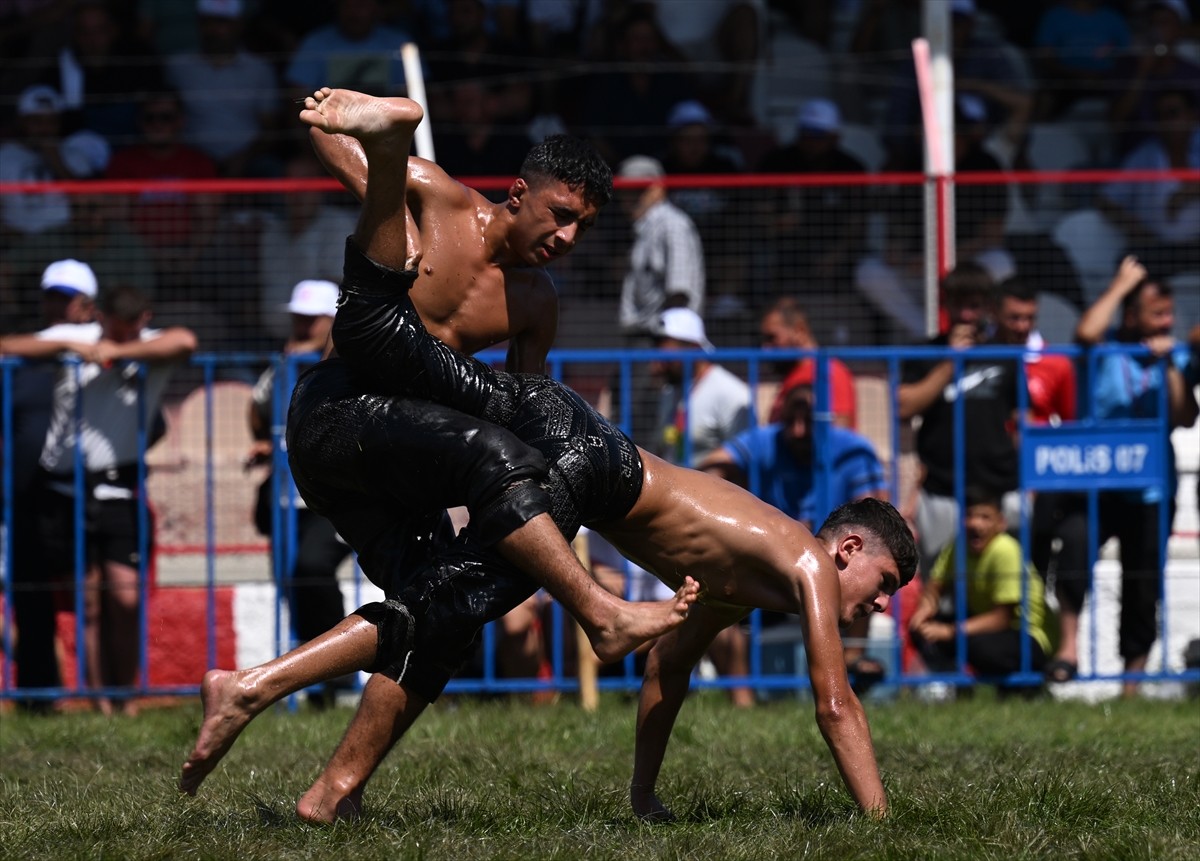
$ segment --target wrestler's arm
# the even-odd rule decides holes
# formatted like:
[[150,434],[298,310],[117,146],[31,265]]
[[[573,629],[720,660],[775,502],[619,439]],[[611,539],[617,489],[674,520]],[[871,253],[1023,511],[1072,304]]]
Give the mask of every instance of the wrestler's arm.
[[[329,134],[313,126],[309,133],[314,151],[325,169],[361,202],[365,196],[367,185],[367,161],[362,145],[356,138],[341,134]],[[406,201],[419,223],[421,206],[432,195],[445,192],[448,187],[456,187],[456,195],[461,194],[461,186],[433,162],[410,155],[408,162],[409,175],[406,190]]]
[[[537,270],[533,275],[532,285],[517,298],[521,304],[520,317],[526,324],[510,338],[506,361],[506,370],[515,373],[546,374],[546,359],[557,333],[558,319],[558,303],[556,291],[548,274]],[[509,309],[510,320],[514,318],[513,309]]]
[[815,704],[817,723],[849,791],[861,809],[877,817],[886,814],[887,800],[878,769],[865,713],[848,680],[841,637],[838,628],[838,608],[840,592],[837,572],[832,561],[821,554],[820,564],[798,566],[801,573],[798,584],[802,606],[801,617],[803,637]]
[[658,639],[648,654],[639,699],[636,729],[634,769],[631,784],[631,803],[637,817],[651,820],[671,818],[670,812],[657,798],[656,785],[674,723],[688,691],[692,670],[720,631],[746,614],[744,610],[724,609],[695,604],[683,625]]

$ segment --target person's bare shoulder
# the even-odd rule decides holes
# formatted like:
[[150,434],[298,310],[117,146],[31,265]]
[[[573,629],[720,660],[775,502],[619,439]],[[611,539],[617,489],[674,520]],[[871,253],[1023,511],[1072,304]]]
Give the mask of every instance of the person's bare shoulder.
[[454,179],[435,163],[412,155],[408,161],[407,203],[418,217],[420,211],[435,210],[441,212],[478,208],[483,204],[491,205],[482,195]]

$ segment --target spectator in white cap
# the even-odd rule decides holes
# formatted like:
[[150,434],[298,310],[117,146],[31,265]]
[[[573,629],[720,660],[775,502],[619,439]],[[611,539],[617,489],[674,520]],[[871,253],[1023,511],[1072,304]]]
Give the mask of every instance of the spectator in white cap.
[[[91,131],[79,131],[64,137],[62,133],[63,98],[58,91],[46,85],[33,85],[22,91],[17,100],[16,136],[0,146],[0,182],[46,182],[90,177],[102,173],[108,162],[110,152],[107,141]],[[33,234],[66,224],[70,218],[70,204],[66,195],[59,193],[26,194],[14,193],[0,196],[0,233]]]
[[[278,486],[281,505],[297,505],[295,563],[283,578],[287,592],[295,637],[302,642],[311,639],[339,622],[345,615],[342,596],[337,581],[337,570],[350,551],[327,519],[308,510],[298,495],[291,492],[290,482],[277,482],[269,469],[259,482],[254,515],[255,526],[262,535],[274,541],[272,512],[275,506],[272,493]],[[314,362],[325,348],[337,309],[339,286],[329,280],[307,279],[296,283],[286,307],[291,319],[291,334],[282,351],[287,355],[311,354]],[[260,376],[253,390],[248,413],[249,424],[254,441],[246,459],[247,468],[272,465],[274,449],[271,428],[284,419],[275,415],[275,367],[273,363]],[[318,707],[331,705],[343,680],[339,680],[309,692],[309,702]]]
[[328,280],[308,279],[295,284],[287,309],[292,316],[292,335],[284,351],[291,353],[323,351],[336,311],[339,289],[338,285]]
[[[58,688],[62,679],[56,657],[54,596],[57,586],[46,577],[45,554],[39,530],[39,486],[37,482],[37,465],[50,425],[53,410],[55,385],[59,370],[58,362],[26,362],[14,369],[11,376],[12,436],[12,523],[8,538],[11,555],[13,617],[19,636],[15,638],[16,685],[17,689]],[[60,325],[87,324],[96,329],[94,300],[97,292],[96,277],[88,265],[72,258],[53,262],[44,271],[41,282],[43,332],[50,332]],[[17,700],[18,707],[33,712],[50,711],[54,704],[48,700]]]
[[[52,417],[38,463],[38,499],[45,577],[60,583],[74,583],[82,590],[86,677],[99,710],[108,715],[118,707],[126,714],[136,714],[136,702],[132,698],[139,672],[138,623],[146,567],[151,561],[144,548],[153,552],[153,512],[143,506],[139,476],[147,418],[156,415],[174,366],[188,358],[196,350],[196,335],[186,328],[149,329],[151,310],[148,298],[135,288],[120,284],[106,287],[99,301],[98,323],[59,323],[33,335],[5,337],[0,343],[4,353],[30,359],[55,359],[74,353],[83,361],[79,366],[62,364],[53,387]],[[65,266],[59,270],[73,274],[72,290],[92,286],[78,267]],[[78,530],[82,530],[84,547],[74,547]],[[83,483],[77,483],[77,462],[83,469]],[[81,521],[76,514],[86,506],[88,516]],[[131,385],[132,374],[142,374],[138,385]],[[76,497],[80,486],[87,499]],[[124,689],[110,696],[110,689]]]
[[[865,247],[866,193],[864,186],[836,185],[831,186],[782,188],[768,198],[770,209],[767,247],[775,250],[771,276],[775,295],[800,293],[803,284],[812,284],[812,289],[823,292],[846,285],[852,280],[853,267]],[[864,163],[840,147],[841,113],[836,103],[821,97],[802,102],[796,113],[795,139],[766,153],[758,164],[759,173],[818,174],[866,174]],[[815,310],[816,303],[805,303]]]
[[[695,467],[728,441],[750,427],[750,390],[746,383],[724,367],[703,355],[686,362],[676,355],[681,352],[712,353],[715,348],[708,338],[702,318],[689,308],[670,308],[661,313],[656,333],[656,347],[665,355],[651,365],[651,372],[661,383],[658,413],[659,439],[651,450],[670,462]],[[718,673],[725,676],[749,674],[747,640],[733,629],[728,629],[714,641],[708,655]],[[738,707],[748,707],[754,704],[753,693],[748,687],[730,688],[730,699]]]
[[78,324],[91,322],[95,314],[95,301],[98,290],[97,279],[92,269],[87,263],[74,259],[62,259],[47,265],[41,279],[43,314],[49,326],[58,323]]
[[631,181],[621,184],[616,193],[618,203],[632,221],[634,238],[630,248],[629,267],[623,283],[619,315],[620,328],[628,335],[643,336],[654,335],[661,312],[671,307],[687,307],[698,313],[703,310],[705,283],[703,251],[699,235],[691,218],[669,200],[662,179],[665,174],[662,164],[649,156],[632,156],[619,165],[616,175],[618,179]]
[[[633,237],[620,297],[618,322],[631,347],[644,348],[651,346],[662,312],[671,308],[688,308],[697,313],[702,313],[705,299],[705,263],[700,235],[691,217],[667,198],[662,163],[648,156],[630,156],[617,167],[614,197],[617,203],[631,220]],[[657,388],[643,363],[635,366],[632,437],[639,443],[654,447]]]
[[[665,355],[652,364],[652,371],[664,383],[659,422],[662,432],[658,454],[675,463],[694,465],[732,436],[749,426],[749,390],[744,382],[720,365],[703,356],[697,356],[690,361],[690,374],[685,372],[685,361],[677,357]],[[662,312],[656,338],[656,347],[665,354],[683,351],[713,353],[714,347],[706,335],[704,323],[699,315],[687,308],[673,308]]]

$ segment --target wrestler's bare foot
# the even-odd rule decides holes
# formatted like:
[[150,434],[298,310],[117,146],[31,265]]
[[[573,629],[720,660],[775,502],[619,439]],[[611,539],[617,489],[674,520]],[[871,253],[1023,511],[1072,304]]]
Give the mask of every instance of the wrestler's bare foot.
[[305,99],[305,108],[299,115],[301,120],[329,134],[345,134],[361,140],[386,138],[391,135],[410,136],[423,117],[422,107],[414,101],[401,97],[377,97],[351,90],[323,88]]
[[671,599],[655,602],[625,603],[609,627],[588,631],[588,636],[594,651],[601,662],[607,663],[619,660],[646,642],[659,637],[682,624],[686,619],[691,606],[699,597],[699,583],[689,576]]
[[327,782],[323,774],[299,800],[296,806],[296,813],[301,819],[314,824],[333,824],[337,819],[350,820],[357,819],[361,814],[363,789],[359,787],[348,791]]
[[232,746],[243,729],[261,709],[252,707],[240,685],[244,671],[211,670],[205,674],[201,687],[203,718],[195,746],[182,768],[179,789],[189,795],[194,795],[200,784]]
[[676,817],[658,798],[654,791],[636,787],[631,787],[631,804],[634,813],[641,821],[649,823],[664,823],[676,821]]

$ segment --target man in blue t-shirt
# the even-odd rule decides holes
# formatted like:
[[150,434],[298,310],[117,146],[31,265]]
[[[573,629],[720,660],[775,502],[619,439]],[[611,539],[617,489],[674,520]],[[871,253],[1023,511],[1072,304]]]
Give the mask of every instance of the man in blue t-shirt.
[[[872,442],[856,432],[830,424],[824,448],[818,453],[813,446],[813,387],[799,384],[781,392],[782,407],[779,422],[749,429],[734,437],[699,463],[699,468],[751,490],[755,495],[811,528],[828,512],[818,511],[817,486],[822,470],[828,478],[827,504],[830,508],[868,496],[888,501],[888,483]],[[869,620],[859,620],[844,631],[851,644],[846,649],[847,668],[855,675],[856,686],[860,691],[882,677],[883,667],[865,656],[861,644],[867,637]]]
[[824,466],[829,472],[829,507],[868,496],[886,500],[888,495],[883,469],[871,441],[854,431],[830,425],[824,450],[817,454],[813,448],[813,388],[801,385],[785,391],[780,422],[753,428],[734,437],[701,463],[699,467],[749,489],[762,499],[809,526],[819,521],[824,513],[816,510],[817,468]]
[[[1090,384],[1092,416],[1097,419],[1141,419],[1158,417],[1163,400],[1167,411],[1166,433],[1175,428],[1193,426],[1200,411],[1194,391],[1198,378],[1187,349],[1174,338],[1174,298],[1170,286],[1152,276],[1134,256],[1124,259],[1108,288],[1081,316],[1074,335],[1077,343],[1089,347],[1103,343],[1142,345],[1147,352],[1104,352],[1097,358],[1094,377]],[[1177,476],[1172,442],[1165,433],[1162,442],[1167,459],[1167,487],[1128,491],[1111,491],[1100,495],[1098,537],[1102,543],[1115,536],[1119,540],[1122,575],[1119,648],[1127,675],[1145,672],[1151,648],[1158,636],[1157,613],[1166,554],[1162,540],[1161,503],[1166,494],[1167,533],[1174,515]],[[1080,612],[1087,587],[1086,572],[1081,576],[1060,586],[1060,610],[1061,643],[1046,672],[1052,682],[1072,679],[1077,668],[1077,636]],[[1137,679],[1125,679],[1123,696],[1137,694]]]

